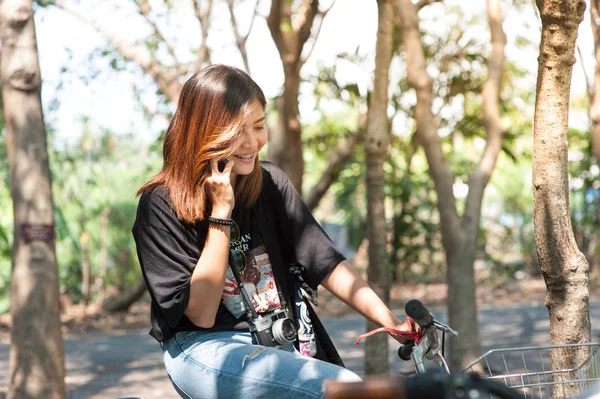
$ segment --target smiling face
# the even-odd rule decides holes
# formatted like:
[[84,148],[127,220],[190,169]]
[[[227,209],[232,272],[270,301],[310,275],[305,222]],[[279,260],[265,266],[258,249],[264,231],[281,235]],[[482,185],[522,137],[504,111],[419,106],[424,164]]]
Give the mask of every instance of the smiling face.
[[237,140],[234,146],[235,148],[233,155],[229,156],[228,160],[234,163],[231,174],[232,177],[239,175],[249,175],[254,170],[259,152],[266,143],[268,138],[267,127],[266,129],[264,109],[259,101],[254,101],[252,105],[246,121],[243,126],[244,131]]

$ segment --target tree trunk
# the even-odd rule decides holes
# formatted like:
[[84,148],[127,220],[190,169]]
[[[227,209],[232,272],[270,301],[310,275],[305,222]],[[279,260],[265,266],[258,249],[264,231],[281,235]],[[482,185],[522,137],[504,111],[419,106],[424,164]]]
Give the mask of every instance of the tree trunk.
[[457,263],[453,268],[448,270],[448,303],[451,325],[462,326],[459,337],[452,342],[449,360],[451,365],[458,369],[475,360],[481,353],[477,322],[476,288],[474,278],[474,264],[480,227],[481,212],[484,192],[493,171],[502,146],[503,129],[501,123],[499,102],[503,68],[506,37],[502,29],[502,13],[500,0],[487,0],[487,13],[491,36],[492,51],[487,61],[488,75],[482,90],[482,118],[487,137],[486,146],[479,164],[469,177],[469,189],[462,220],[463,236]]
[[280,140],[276,146],[273,146],[277,153],[271,153],[288,175],[292,183],[299,193],[302,193],[302,182],[304,166],[301,137],[301,129],[298,102],[300,79],[300,73],[299,66],[295,62],[291,65],[286,65],[284,60],[284,71],[285,75],[284,90],[280,105],[279,113],[280,117]]
[[[442,242],[446,254],[448,295],[456,295],[460,290],[461,280],[454,278],[453,272],[458,263],[459,250],[461,246],[463,234],[459,216],[457,212],[453,188],[454,177],[442,151],[441,142],[434,121],[434,116],[431,109],[432,103],[432,80],[426,70],[426,63],[419,30],[417,10],[410,0],[396,0],[396,9],[400,15],[402,32],[407,59],[407,71],[409,83],[416,91],[417,101],[414,112],[417,140],[423,145],[429,168],[430,175],[434,182],[438,200],[437,204],[440,215]],[[458,329],[462,333],[473,326],[458,325],[459,320],[455,320],[457,311],[449,300],[449,322],[452,327]],[[449,345],[453,351],[460,347],[468,345],[468,342],[460,342],[454,338]],[[461,314],[469,309],[460,309]],[[451,351],[450,360],[454,359]],[[475,306],[471,303],[465,306]]]
[[271,133],[269,143],[268,158],[280,166],[289,176],[292,183],[298,192],[302,194],[302,181],[304,166],[301,138],[301,127],[299,118],[298,99],[300,80],[300,71],[307,58],[301,57],[305,44],[311,36],[312,27],[316,16],[319,12],[319,0],[304,0],[299,4],[295,13],[291,10],[294,3],[286,0],[272,0],[271,4],[270,13],[267,19],[268,26],[282,61],[285,79],[282,97],[279,100],[279,121],[278,128]]
[[416,91],[417,101],[414,112],[417,129],[417,139],[423,146],[437,195],[443,245],[446,256],[447,271],[449,324],[460,331],[460,335],[449,343],[449,351],[448,360],[452,369],[459,370],[481,353],[478,331],[476,296],[473,267],[476,251],[476,244],[479,231],[483,195],[501,149],[502,131],[499,112],[499,96],[504,55],[505,36],[502,30],[502,18],[499,0],[488,0],[488,17],[492,40],[492,53],[488,61],[488,76],[483,89],[483,119],[487,137],[486,147],[477,168],[471,173],[469,180],[469,191],[462,220],[459,216],[453,191],[454,176],[444,156],[431,109],[433,96],[432,91],[432,80],[426,70],[426,64],[418,24],[417,6],[409,0],[395,0],[400,19],[407,58],[407,70],[409,83]]
[[[366,161],[367,218],[368,258],[369,262],[367,272],[369,284],[385,303],[389,304],[390,277],[386,247],[386,221],[384,207],[385,198],[384,187],[385,183],[383,165],[390,142],[389,132],[390,128],[389,119],[387,113],[388,101],[389,69],[392,56],[393,14],[393,5],[392,0],[378,0],[378,26],[375,61],[374,86],[367,118],[367,127],[365,143]],[[384,334],[377,334],[367,338],[365,349],[365,371],[367,375],[380,374],[385,374],[389,373],[388,350],[388,336]],[[367,332],[380,327],[368,321],[367,326]]]
[[[584,256],[579,250],[575,240],[569,215],[569,195],[567,153],[568,149],[568,114],[572,69],[575,62],[574,52],[578,26],[584,18],[585,0],[536,0],[542,22],[542,32],[540,46],[534,124],[533,177],[534,201],[534,225],[537,251],[543,276],[547,287],[546,303],[550,318],[550,334],[552,344],[589,342],[591,332],[588,303],[589,297],[589,266]],[[553,368],[575,365],[576,354],[572,353],[567,356],[552,356]],[[564,397],[565,385],[557,385],[556,397]]]
[[4,0],[0,5],[0,37],[2,41],[0,60],[0,76],[2,80],[2,93],[7,134],[11,189],[14,214],[14,237],[12,259],[11,292],[11,309],[12,323],[8,398],[66,398],[64,379],[65,374],[63,341],[61,332],[57,265],[55,252],[54,217],[45,131],[40,95],[41,81],[31,0]]

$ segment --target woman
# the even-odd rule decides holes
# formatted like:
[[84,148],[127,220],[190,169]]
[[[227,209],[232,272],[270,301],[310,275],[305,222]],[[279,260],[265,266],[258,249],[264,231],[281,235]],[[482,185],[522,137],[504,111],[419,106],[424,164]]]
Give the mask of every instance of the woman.
[[[317,223],[284,173],[273,164],[259,161],[259,152],[267,142],[264,93],[247,74],[233,67],[215,64],[192,76],[183,87],[177,108],[164,139],[163,170],[138,190],[141,195],[133,232],[144,277],[152,299],[150,334],[162,345],[167,373],[181,397],[201,398],[226,397],[255,398],[321,398],[323,380],[328,379],[347,381],[361,380],[356,374],[333,363],[337,354],[324,335],[314,334],[306,317],[310,315],[299,295],[301,283],[309,292],[320,284],[364,316],[382,326],[408,331],[415,331],[414,321],[397,319],[335,247]],[[295,265],[302,275],[291,276],[289,265]],[[301,327],[299,339],[293,326]]]

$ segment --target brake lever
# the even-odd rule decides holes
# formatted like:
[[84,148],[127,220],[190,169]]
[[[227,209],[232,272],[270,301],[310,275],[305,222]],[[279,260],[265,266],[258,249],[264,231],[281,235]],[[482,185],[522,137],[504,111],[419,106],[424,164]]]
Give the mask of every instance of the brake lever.
[[449,326],[434,319],[433,322],[434,327],[439,330],[444,332],[452,336],[459,336],[458,332],[454,330],[450,327]]

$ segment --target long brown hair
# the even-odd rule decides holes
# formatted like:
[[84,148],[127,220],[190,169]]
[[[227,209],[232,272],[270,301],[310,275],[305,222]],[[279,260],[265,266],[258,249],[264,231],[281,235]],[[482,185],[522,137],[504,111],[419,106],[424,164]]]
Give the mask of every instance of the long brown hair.
[[[222,159],[232,155],[234,142],[243,132],[244,124],[254,102],[258,101],[265,108],[266,102],[264,94],[258,85],[244,72],[234,67],[223,65],[210,65],[192,76],[184,85],[180,94],[177,109],[165,134],[163,145],[163,168],[159,173],[139,189],[138,195],[164,184],[168,192],[172,204],[179,219],[191,223],[203,220],[210,209],[211,204],[207,200],[205,181],[210,171],[210,159]],[[259,197],[262,184],[262,170],[257,156],[253,172],[246,176],[238,176],[235,188],[236,206],[251,207]]]

